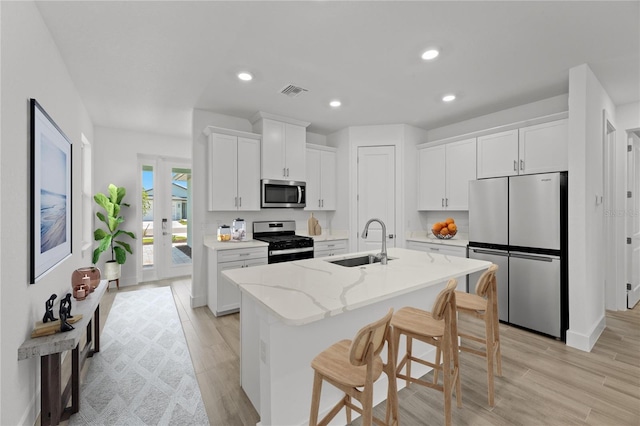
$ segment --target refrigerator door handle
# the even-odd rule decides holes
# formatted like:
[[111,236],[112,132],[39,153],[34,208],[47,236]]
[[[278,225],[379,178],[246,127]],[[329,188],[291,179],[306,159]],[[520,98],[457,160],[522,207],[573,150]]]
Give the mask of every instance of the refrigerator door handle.
[[520,254],[510,253],[509,256],[512,257],[525,259],[538,261],[553,262],[553,260],[555,260],[559,259],[558,257],[554,256],[540,256],[524,254]]
[[505,252],[491,251],[479,249],[468,249],[471,251],[475,253],[482,254],[486,254],[500,256],[506,257],[510,256]]

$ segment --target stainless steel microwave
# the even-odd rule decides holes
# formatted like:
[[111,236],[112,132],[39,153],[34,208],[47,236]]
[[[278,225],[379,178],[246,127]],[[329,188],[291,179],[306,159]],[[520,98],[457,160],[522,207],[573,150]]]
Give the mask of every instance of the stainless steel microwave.
[[306,183],[297,181],[288,181],[268,179],[263,179],[261,186],[261,208],[302,208],[306,206]]

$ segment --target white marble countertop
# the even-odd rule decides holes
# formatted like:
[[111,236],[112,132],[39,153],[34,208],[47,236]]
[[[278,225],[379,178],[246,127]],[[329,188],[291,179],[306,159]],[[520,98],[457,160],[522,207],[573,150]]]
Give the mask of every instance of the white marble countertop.
[[430,243],[446,245],[462,247],[466,247],[469,242],[467,234],[463,234],[459,233],[450,239],[438,239],[431,233],[427,234],[425,233],[421,235],[413,235],[405,238],[407,241],[426,242]]
[[223,271],[224,275],[239,286],[242,293],[252,297],[269,311],[288,325],[303,325],[404,294],[457,277],[488,268],[491,262],[395,248],[390,248],[387,253],[391,259],[387,265],[375,264],[357,267],[344,267],[330,263],[326,259],[337,260],[376,252],[364,252],[326,258],[311,259]]
[[256,240],[251,239],[246,241],[224,241],[226,242],[217,241],[217,235],[205,235],[203,241],[205,246],[214,250],[222,250],[241,249],[259,247],[267,247],[268,243]]
[[312,237],[316,241],[326,241],[345,240],[349,240],[349,233],[346,231],[335,231],[328,233],[323,232],[321,235],[314,235],[310,236],[306,231],[300,230],[296,230],[296,235],[304,236],[308,236]]

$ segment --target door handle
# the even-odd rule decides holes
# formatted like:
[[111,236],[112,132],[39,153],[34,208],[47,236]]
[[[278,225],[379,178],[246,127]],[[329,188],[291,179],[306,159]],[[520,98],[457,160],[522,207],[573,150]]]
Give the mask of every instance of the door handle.
[[239,207],[243,206],[242,205],[242,198],[241,197],[237,197],[239,198]]
[[389,234],[388,237],[390,239],[394,239],[394,234]]
[[523,171],[524,171],[524,160],[520,160],[520,170]]
[[167,218],[163,218],[162,221],[162,227],[163,235],[167,235],[167,224],[168,220]]
[[442,198],[441,201],[441,206],[444,207],[444,198]]
[[518,170],[517,167],[517,160],[514,160],[513,165],[513,171],[517,171]]
[[448,198],[445,198],[445,207],[448,207]]
[[324,201],[322,198],[321,203],[321,207],[324,207]]

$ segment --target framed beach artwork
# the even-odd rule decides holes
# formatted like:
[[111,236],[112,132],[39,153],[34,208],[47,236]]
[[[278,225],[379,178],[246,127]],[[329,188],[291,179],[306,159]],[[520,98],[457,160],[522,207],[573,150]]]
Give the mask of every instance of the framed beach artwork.
[[71,220],[72,216],[71,205],[71,175],[72,157],[71,142],[35,99],[30,99],[31,123],[31,224],[30,283],[34,284],[45,274],[71,255]]

